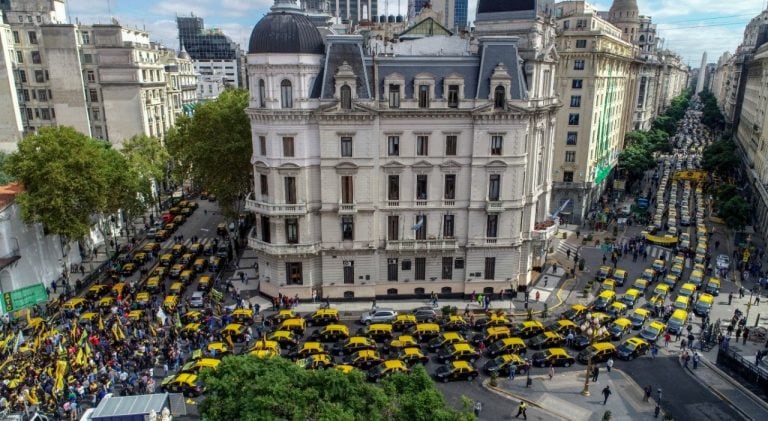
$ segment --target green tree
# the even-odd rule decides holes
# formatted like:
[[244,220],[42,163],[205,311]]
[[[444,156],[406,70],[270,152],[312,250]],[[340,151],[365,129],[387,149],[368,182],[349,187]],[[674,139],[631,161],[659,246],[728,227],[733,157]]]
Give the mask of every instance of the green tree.
[[723,219],[728,227],[733,230],[742,230],[749,222],[752,211],[748,202],[741,196],[734,196],[724,202],[720,203],[718,211],[718,216]]
[[723,184],[717,188],[716,196],[718,203],[723,203],[727,201],[733,197],[739,195],[739,191],[738,191],[737,187],[732,184]]
[[144,135],[137,135],[132,137],[123,143],[123,147],[121,151],[126,158],[129,166],[136,174],[141,184],[140,190],[151,192],[158,181],[163,180],[166,175],[166,169],[170,160],[170,156],[166,148],[158,138]]
[[8,158],[8,154],[4,152],[0,152],[0,185],[6,185],[17,180],[6,171],[5,164]]
[[730,140],[722,140],[712,143],[704,148],[702,155],[702,168],[706,170],[725,177],[729,176],[740,163],[739,159],[736,153],[736,146],[734,142]]
[[643,173],[655,166],[655,162],[649,150],[648,151],[646,142],[641,144],[632,144],[626,147],[620,154],[618,158],[619,167],[627,171],[629,177],[632,178],[642,177]]
[[206,389],[205,399],[200,405],[200,412],[203,418],[208,420],[261,419],[309,420],[407,420],[473,420],[472,414],[450,410],[422,367],[416,368],[411,376],[396,375],[382,381],[382,388],[366,382],[362,373],[356,372],[345,374],[333,369],[323,370],[305,370],[282,358],[260,359],[248,356],[225,357],[216,370],[207,370],[200,374]]
[[26,190],[18,196],[17,200],[20,205],[23,219],[26,223],[43,223],[49,232],[71,239],[81,238],[90,232],[92,216],[104,209],[111,189],[105,176],[104,157],[105,149],[103,143],[90,138],[68,127],[57,127],[53,128],[42,128],[37,134],[26,137],[19,142],[17,151],[9,156],[5,167],[8,172],[24,184]]
[[182,179],[189,177],[196,183],[217,196],[223,213],[231,219],[236,218],[242,206],[244,196],[252,188],[250,158],[252,154],[251,135],[249,119],[245,112],[249,95],[245,90],[227,89],[215,100],[204,103],[196,107],[194,115],[190,118],[180,116],[174,129],[167,138],[168,149],[173,159],[175,176]]

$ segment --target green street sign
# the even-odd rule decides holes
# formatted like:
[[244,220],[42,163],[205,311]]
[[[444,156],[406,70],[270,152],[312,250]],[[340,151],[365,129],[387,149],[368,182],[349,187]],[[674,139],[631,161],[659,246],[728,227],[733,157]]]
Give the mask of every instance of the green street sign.
[[47,301],[48,297],[45,287],[41,284],[34,285],[3,293],[2,305],[4,313],[8,313],[30,307],[38,303]]

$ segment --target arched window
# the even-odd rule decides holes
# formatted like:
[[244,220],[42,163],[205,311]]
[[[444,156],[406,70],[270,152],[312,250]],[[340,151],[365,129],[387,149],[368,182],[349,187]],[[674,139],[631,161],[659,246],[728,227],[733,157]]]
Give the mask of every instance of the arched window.
[[639,42],[643,43],[644,41],[645,43],[645,36],[641,34],[639,38]]
[[485,287],[483,290],[483,294],[493,294],[494,290],[493,287]]
[[292,108],[293,106],[292,83],[288,80],[283,80],[281,83],[281,108]]
[[387,295],[396,295],[398,294],[398,290],[395,288],[391,288],[387,290]]
[[354,298],[354,291],[345,291],[343,294],[343,298],[347,299],[351,299]]
[[351,88],[347,85],[343,85],[340,90],[341,96],[341,108],[347,110],[351,110],[352,97]]
[[451,294],[452,292],[452,288],[450,287],[442,287],[441,290],[441,294]]
[[419,295],[424,295],[425,293],[425,289],[420,287],[414,289],[414,294]]
[[494,93],[494,107],[497,109],[504,109],[506,105],[506,94],[504,86],[496,86]]
[[259,107],[264,108],[266,105],[266,93],[265,82],[262,78],[259,81],[258,89]]

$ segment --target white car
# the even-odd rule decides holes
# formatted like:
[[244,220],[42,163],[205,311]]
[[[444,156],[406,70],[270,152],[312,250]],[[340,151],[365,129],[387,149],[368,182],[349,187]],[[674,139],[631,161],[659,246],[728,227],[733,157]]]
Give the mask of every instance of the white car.
[[721,254],[722,255],[718,255],[716,261],[716,265],[717,269],[722,270],[726,270],[729,268],[730,264],[730,259],[727,255]]

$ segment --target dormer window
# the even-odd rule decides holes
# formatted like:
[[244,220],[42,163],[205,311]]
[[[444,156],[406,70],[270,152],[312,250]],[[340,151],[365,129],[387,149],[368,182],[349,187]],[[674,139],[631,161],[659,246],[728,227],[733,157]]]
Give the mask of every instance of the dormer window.
[[418,85],[418,108],[429,108],[429,99],[430,89],[429,85]]
[[447,96],[448,104],[447,104],[449,108],[458,108],[459,102],[459,85],[448,85],[448,94]]
[[494,91],[494,109],[506,109],[506,89],[502,86],[497,86]]
[[347,85],[343,85],[340,90],[341,98],[341,108],[349,111],[352,107],[352,95],[351,88]]
[[400,86],[395,84],[389,84],[389,108],[400,108],[400,99],[401,97]]
[[283,80],[281,83],[281,108],[286,109],[293,108],[292,85],[289,80]]

